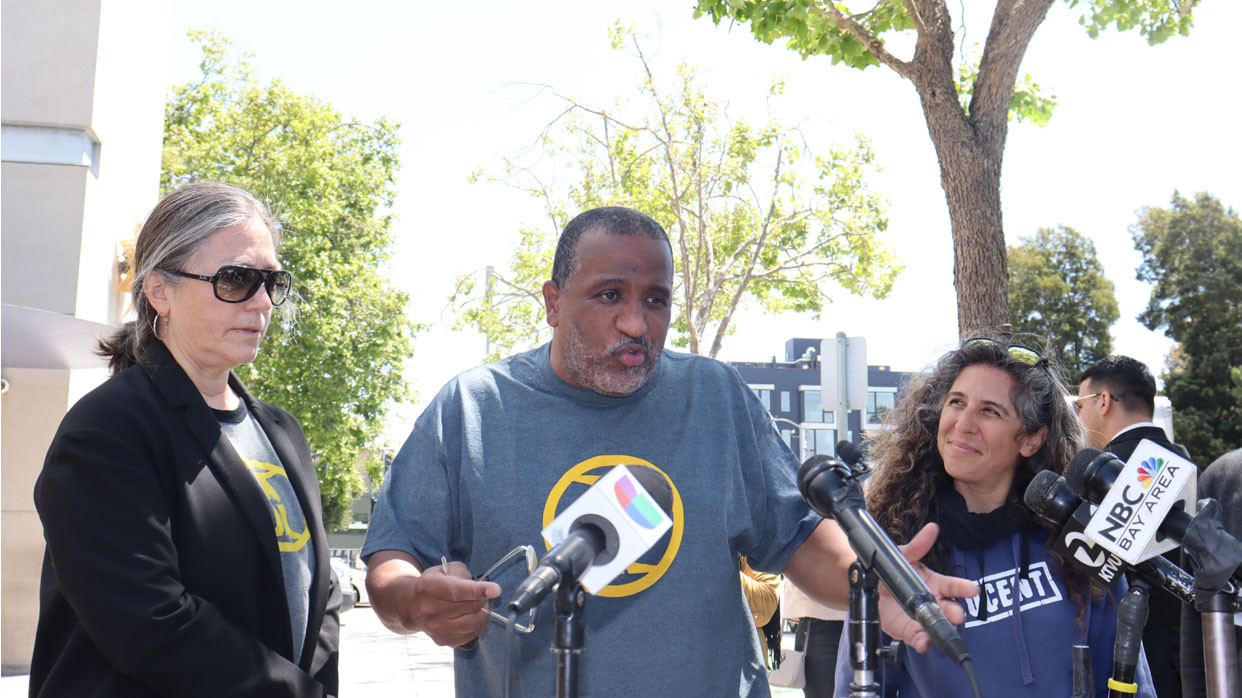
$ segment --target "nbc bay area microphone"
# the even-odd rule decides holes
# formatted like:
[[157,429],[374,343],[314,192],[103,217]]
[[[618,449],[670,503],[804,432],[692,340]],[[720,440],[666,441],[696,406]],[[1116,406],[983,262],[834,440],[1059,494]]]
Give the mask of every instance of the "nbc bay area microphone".
[[[1104,500],[1127,464],[1111,453],[1092,448],[1086,448],[1075,455],[1065,469],[1065,479],[1071,491],[1081,498],[1097,505]],[[1159,525],[1159,533],[1180,543],[1192,517],[1184,511],[1172,510]]]
[[[1127,466],[1113,454],[1088,447],[1075,455],[1065,469],[1065,478],[1071,490],[1080,497],[1095,504],[1104,502]],[[1193,517],[1184,510],[1173,508],[1156,525],[1156,533],[1182,545]],[[1221,590],[1232,597],[1242,585],[1242,576],[1235,571]],[[1132,501],[1127,495],[1128,487],[1122,491],[1122,501],[1115,507],[1127,508],[1126,502],[1141,501],[1137,495]],[[1155,445],[1153,447],[1173,458],[1179,456]],[[1096,516],[1111,514],[1101,510]],[[1120,521],[1110,527],[1115,528],[1121,525]],[[1133,508],[1137,514],[1139,505],[1135,504]],[[1146,527],[1153,522],[1145,522]],[[1129,526],[1139,525],[1130,522]],[[1132,519],[1139,519],[1135,514]]]
[[1064,478],[1051,471],[1045,470],[1036,474],[1024,493],[1024,503],[1029,510],[1057,531],[1057,537],[1052,550],[1060,558],[1073,565],[1081,572],[1109,586],[1115,582],[1118,574],[1130,569],[1151,585],[1161,587],[1184,603],[1194,605],[1194,580],[1189,573],[1163,557],[1157,556],[1132,566],[1093,541],[1085,533],[1085,529],[1092,516],[1091,505],[1083,501],[1071,491]]
[[862,490],[850,467],[839,460],[820,455],[809,459],[799,468],[798,479],[799,488],[807,504],[825,517],[833,518],[845,533],[851,546],[863,564],[876,572],[879,577],[908,615],[919,623],[929,635],[932,643],[958,664],[970,663],[970,655],[957,631],[944,615],[930,590],[893,542],[867,510]]
[[597,593],[658,542],[673,524],[667,512],[672,511],[672,490],[663,475],[649,467],[618,465],[610,470],[559,515],[543,530],[543,536],[552,547],[532,574],[517,587],[506,609],[511,612],[524,613],[539,605],[560,583],[580,582],[590,593]]

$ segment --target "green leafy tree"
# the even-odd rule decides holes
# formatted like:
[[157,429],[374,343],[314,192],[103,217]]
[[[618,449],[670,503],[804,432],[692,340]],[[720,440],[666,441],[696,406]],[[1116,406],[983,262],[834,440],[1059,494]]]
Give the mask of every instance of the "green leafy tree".
[[[755,37],[769,44],[783,38],[789,48],[805,57],[824,56],[858,70],[881,64],[910,81],[919,96],[928,131],[936,151],[949,210],[954,243],[954,273],[960,333],[1008,323],[1008,291],[1000,193],[1001,166],[1010,117],[1044,123],[1050,117],[1055,101],[1043,95],[1029,75],[1018,81],[1019,66],[1033,36],[1054,0],[997,0],[987,40],[978,58],[955,54],[954,23],[947,0],[881,0],[864,3],[869,8],[855,13],[844,4],[818,0],[697,0],[696,16],[708,15],[716,24],[729,19],[749,24]],[[1093,38],[1107,26],[1138,30],[1152,45],[1190,31],[1193,0],[1066,0],[1083,11],[1079,21]],[[914,32],[915,43],[912,56],[905,59],[891,52],[886,40]]]
[[614,48],[631,47],[642,68],[639,108],[618,101],[615,110],[592,106],[558,95],[566,111],[544,131],[542,144],[553,160],[574,174],[567,193],[561,194],[535,171],[507,160],[501,180],[526,191],[543,202],[549,225],[525,229],[510,261],[511,273],[490,273],[480,291],[478,274],[462,276],[452,301],[458,312],[458,326],[474,327],[489,336],[493,355],[537,343],[546,335],[540,286],[550,275],[557,235],[573,213],[599,205],[626,205],[650,214],[669,231],[675,265],[673,344],[715,357],[732,328],[733,313],[747,301],[769,312],[820,312],[832,285],[854,293],[884,297],[899,270],[890,251],[877,239],[887,224],[883,200],[866,186],[865,176],[872,170],[872,151],[860,136],[853,145],[814,158],[803,144],[800,131],[772,122],[757,127],[727,120],[723,106],[699,90],[691,66],[680,64],[673,88],[664,89],[633,31],[617,27],[612,34]]
[[383,468],[377,445],[389,404],[410,397],[401,369],[412,352],[413,326],[406,316],[407,295],[394,289],[381,274],[392,244],[390,208],[395,194],[397,125],[382,118],[370,124],[349,120],[323,101],[290,91],[279,79],[262,86],[253,75],[248,55],[235,52],[229,41],[213,33],[191,32],[190,37],[202,48],[201,79],[173,87],[166,109],[161,188],[165,193],[189,181],[209,180],[233,183],[248,189],[268,205],[284,229],[280,258],[295,276],[293,311],[273,325],[256,362],[237,371],[257,395],[292,412],[302,424],[314,453],[322,491],[325,521],[330,530],[348,522],[350,504],[361,490],[360,465],[377,484]]
[[1010,308],[1014,330],[1019,333],[1033,333],[1048,340],[1067,370],[1067,377],[1073,385],[1086,368],[1113,352],[1109,328],[1120,317],[1113,284],[1105,275],[1092,241],[1070,227],[1040,228],[1035,235],[1021,238],[1019,246],[1008,247]]
[[1166,335],[1178,343],[1163,377],[1165,392],[1173,405],[1175,434],[1197,462],[1206,465],[1227,451],[1242,446],[1242,222],[1237,213],[1207,193],[1198,193],[1192,201],[1175,192],[1168,209],[1147,208],[1131,231],[1142,258],[1137,279],[1154,284],[1148,306],[1138,319],[1151,329],[1163,328]]

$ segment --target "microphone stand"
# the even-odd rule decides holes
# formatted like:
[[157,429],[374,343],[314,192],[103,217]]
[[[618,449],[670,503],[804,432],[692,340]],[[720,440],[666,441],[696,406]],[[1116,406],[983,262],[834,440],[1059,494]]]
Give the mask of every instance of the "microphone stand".
[[850,698],[879,698],[880,687],[876,679],[876,659],[879,651],[880,627],[878,608],[878,575],[859,560],[851,564],[848,572],[849,586],[849,604],[850,622],[848,634],[850,663],[854,678],[850,684]]
[[1074,645],[1072,649],[1073,684],[1073,692],[1070,698],[1096,698],[1090,651],[1088,645]]
[[1138,688],[1135,681],[1137,667],[1140,662],[1141,644],[1142,633],[1147,621],[1149,606],[1149,588],[1145,580],[1135,579],[1118,605],[1114,652],[1113,676],[1108,680],[1109,698],[1127,698],[1134,695]]
[[578,698],[579,661],[585,645],[585,593],[580,583],[574,582],[571,586],[563,582],[558,584],[554,596],[554,624],[551,651],[557,658],[556,688],[555,693],[556,698]]
[[1207,698],[1228,698],[1236,695],[1235,691],[1238,684],[1237,650],[1233,626],[1233,615],[1229,598],[1226,594],[1218,592],[1209,599],[1201,613],[1205,669],[1205,685]]

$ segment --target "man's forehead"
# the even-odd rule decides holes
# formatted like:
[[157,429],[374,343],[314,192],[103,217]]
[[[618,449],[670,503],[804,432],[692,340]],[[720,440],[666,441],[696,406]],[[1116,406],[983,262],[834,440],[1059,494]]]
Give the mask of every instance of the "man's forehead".
[[654,273],[665,275],[671,282],[672,274],[672,262],[671,251],[668,242],[639,233],[633,234],[618,234],[599,231],[592,231],[583,235],[578,242],[576,251],[577,265],[572,276],[579,276],[582,271],[594,278],[612,276],[620,278],[636,274],[648,275]]

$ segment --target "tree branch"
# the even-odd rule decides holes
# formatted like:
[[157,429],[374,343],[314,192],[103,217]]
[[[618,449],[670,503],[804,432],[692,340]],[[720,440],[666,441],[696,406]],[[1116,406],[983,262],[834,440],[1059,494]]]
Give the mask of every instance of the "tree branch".
[[995,151],[997,158],[1004,146],[1010,102],[1016,82],[1018,69],[1034,33],[1044,20],[1053,0],[1000,0],[996,7],[980,64],[969,108],[970,120],[984,140],[985,147]]
[[830,20],[842,31],[854,36],[876,59],[899,74],[909,79],[912,75],[912,67],[911,63],[901,60],[889,52],[885,47],[883,41],[868,31],[860,24],[837,8],[835,4],[830,3],[825,6],[817,4],[811,5],[809,9],[820,16]]

